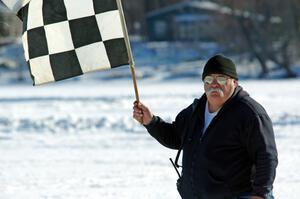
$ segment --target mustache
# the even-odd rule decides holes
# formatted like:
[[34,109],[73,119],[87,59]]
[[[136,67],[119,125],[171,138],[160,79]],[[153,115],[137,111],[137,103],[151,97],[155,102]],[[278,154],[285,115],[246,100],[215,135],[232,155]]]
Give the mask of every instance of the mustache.
[[213,92],[218,92],[221,97],[225,96],[224,95],[224,93],[222,89],[218,88],[209,88],[207,92],[206,91],[207,95],[209,95]]

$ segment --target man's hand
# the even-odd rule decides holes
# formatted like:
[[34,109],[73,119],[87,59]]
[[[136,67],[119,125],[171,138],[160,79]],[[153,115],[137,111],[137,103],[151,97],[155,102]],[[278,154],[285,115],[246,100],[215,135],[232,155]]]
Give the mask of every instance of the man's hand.
[[264,198],[257,196],[251,196],[250,199],[264,199]]
[[139,122],[144,125],[148,125],[151,122],[153,115],[147,106],[146,106],[140,102],[135,101],[134,103],[133,110],[133,118],[137,120]]

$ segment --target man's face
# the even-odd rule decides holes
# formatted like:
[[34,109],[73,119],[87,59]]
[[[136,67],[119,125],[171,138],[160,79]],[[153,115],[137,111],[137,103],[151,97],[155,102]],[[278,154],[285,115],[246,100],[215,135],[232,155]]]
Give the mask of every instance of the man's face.
[[204,79],[204,88],[207,98],[210,103],[224,104],[232,95],[234,91],[234,90],[237,86],[237,80],[234,79],[222,74],[209,74],[211,75],[207,75]]

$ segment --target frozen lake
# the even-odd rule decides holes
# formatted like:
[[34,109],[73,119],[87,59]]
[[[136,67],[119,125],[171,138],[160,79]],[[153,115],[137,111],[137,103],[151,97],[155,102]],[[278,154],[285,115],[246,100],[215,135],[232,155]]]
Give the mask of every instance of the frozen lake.
[[[176,156],[176,151],[166,149],[153,140],[144,129],[132,119],[132,104],[134,100],[133,88],[130,79],[121,81],[70,83],[57,83],[49,86],[35,87],[28,85],[14,85],[0,86],[1,91],[0,96],[0,199],[21,199],[25,198],[36,199],[114,199],[118,198],[127,199],[172,199],[179,198],[175,185],[177,176],[168,159]],[[299,177],[300,157],[300,93],[300,80],[286,80],[282,81],[241,81],[240,83],[251,95],[255,99],[263,105],[273,120],[279,154],[279,163],[274,189],[275,198],[282,199],[298,199],[300,183]],[[200,96],[203,91],[201,81],[178,81],[158,82],[144,81],[138,82],[141,101],[150,106],[155,114],[159,115],[169,121],[173,119],[179,111],[191,103],[193,99]]]

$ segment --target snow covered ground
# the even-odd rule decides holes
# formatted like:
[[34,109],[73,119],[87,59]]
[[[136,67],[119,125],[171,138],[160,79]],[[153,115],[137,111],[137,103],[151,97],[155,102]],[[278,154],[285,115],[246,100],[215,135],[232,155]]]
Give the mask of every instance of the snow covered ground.
[[[0,199],[21,199],[25,198],[34,199],[134,199],[172,199],[179,198],[175,185],[177,176],[168,159],[176,156],[176,151],[166,149],[153,140],[141,126],[132,119],[132,104],[134,100],[134,94],[131,81],[124,79],[116,81],[72,81],[37,87],[26,84],[21,85],[15,84],[0,85]],[[300,80],[280,80],[264,81],[251,80],[239,82],[251,95],[265,107],[273,121],[279,155],[279,163],[276,180],[274,186],[274,192],[277,199],[298,199],[300,194],[300,181],[299,177],[300,157],[300,103],[299,98]],[[202,82],[195,80],[182,80],[160,81],[147,80],[138,82],[141,100],[152,108],[153,112],[169,121],[173,119],[179,111],[191,103],[194,99],[202,94]]]

